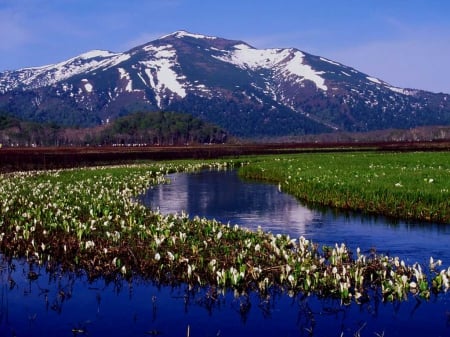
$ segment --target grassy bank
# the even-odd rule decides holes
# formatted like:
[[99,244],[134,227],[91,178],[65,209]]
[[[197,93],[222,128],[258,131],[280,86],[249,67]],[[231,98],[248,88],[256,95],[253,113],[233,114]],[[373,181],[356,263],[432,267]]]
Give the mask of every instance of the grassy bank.
[[392,153],[356,153],[303,154],[272,157],[261,157],[239,171],[242,177],[265,180],[280,184],[281,189],[307,202],[344,209],[356,210],[398,218],[450,223],[450,152],[426,152]]
[[[188,283],[194,286],[213,286],[219,289],[232,288],[241,292],[255,290],[263,294],[273,287],[279,287],[287,291],[309,293],[340,298],[346,301],[361,301],[379,293],[387,300],[404,299],[410,292],[428,298],[432,292],[446,291],[449,287],[450,270],[439,270],[440,262],[431,262],[429,274],[421,265],[408,266],[398,258],[373,255],[368,256],[350,251],[342,243],[331,247],[320,247],[309,240],[281,235],[275,235],[261,231],[253,232],[237,227],[226,226],[211,220],[198,218],[190,219],[183,213],[165,216],[154,210],[148,209],[135,200],[137,196],[153,185],[164,182],[164,175],[170,172],[198,170],[203,168],[220,169],[243,166],[243,173],[258,172],[274,172],[269,175],[253,175],[259,178],[282,182],[283,188],[287,189],[295,183],[300,186],[304,176],[295,174],[308,158],[320,160],[321,166],[334,161],[333,153],[322,157],[313,155],[244,158],[240,160],[166,162],[115,167],[106,167],[57,171],[18,173],[0,176],[0,249],[7,259],[18,257],[27,259],[30,263],[44,265],[49,271],[72,270],[85,272],[90,278],[103,277],[108,279],[142,277],[164,284]],[[428,179],[436,179],[437,184],[442,176],[422,177],[423,183],[433,185]],[[320,172],[316,161],[309,164],[316,167],[315,171]],[[364,154],[361,161],[370,164]],[[337,156],[343,163],[350,160]],[[31,281],[39,275],[29,275]]]

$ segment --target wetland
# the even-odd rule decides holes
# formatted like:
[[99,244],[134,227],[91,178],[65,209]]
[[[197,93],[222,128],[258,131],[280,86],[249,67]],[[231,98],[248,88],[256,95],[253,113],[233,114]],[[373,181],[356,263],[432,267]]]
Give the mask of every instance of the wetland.
[[[123,335],[247,335],[251,334],[329,336],[380,335],[445,335],[448,331],[448,279],[450,275],[445,255],[448,217],[449,153],[383,154],[361,153],[239,158],[233,160],[168,162],[56,171],[15,173],[1,176],[1,214],[2,288],[1,331],[11,335],[41,335],[82,334],[97,335],[113,331]],[[313,205],[310,210],[292,211],[291,206],[284,208],[281,223],[272,218],[268,222],[275,226],[264,229],[260,209],[257,224],[234,225],[235,220],[219,220],[220,215],[187,215],[179,193],[176,214],[165,214],[140,202],[139,197],[157,189],[170,173],[223,170],[234,179],[238,179],[232,168],[239,168],[239,176],[271,182],[271,192],[255,193],[274,197],[262,207],[266,213],[274,213],[279,206],[274,201],[289,194]],[[193,198],[203,200],[199,209],[206,208],[208,196]],[[319,204],[333,206],[333,210],[318,209]],[[282,224],[293,219],[300,220],[300,224]],[[248,199],[258,199],[248,197],[238,203],[243,207]],[[225,193],[235,201],[236,193]],[[387,221],[377,214],[383,214],[392,219]],[[336,212],[337,207],[344,212],[343,216]],[[361,211],[370,217],[360,218]],[[333,225],[327,228],[326,219]]]

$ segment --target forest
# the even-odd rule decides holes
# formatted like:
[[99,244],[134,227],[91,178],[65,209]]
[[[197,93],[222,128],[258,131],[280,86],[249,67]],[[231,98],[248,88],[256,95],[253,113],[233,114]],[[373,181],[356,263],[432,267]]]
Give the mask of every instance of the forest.
[[88,128],[65,128],[54,123],[50,124],[37,123],[21,120],[4,112],[0,112],[0,143],[4,146],[65,146],[106,145],[179,145],[213,143],[225,143],[228,139],[228,134],[224,129],[184,113],[161,112],[140,112],[122,117],[100,126]]

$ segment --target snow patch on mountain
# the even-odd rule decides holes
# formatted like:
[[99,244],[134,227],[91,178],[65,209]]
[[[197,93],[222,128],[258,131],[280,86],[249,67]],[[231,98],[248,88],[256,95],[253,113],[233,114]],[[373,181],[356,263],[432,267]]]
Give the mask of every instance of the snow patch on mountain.
[[157,47],[151,45],[145,47],[146,51],[152,54],[153,58],[151,59],[139,62],[145,67],[144,72],[148,78],[150,86],[155,90],[157,104],[160,108],[161,106],[162,99],[166,97],[166,90],[168,90],[182,98],[186,96],[185,84],[182,82],[185,80],[185,76],[178,74],[175,69],[178,64],[176,51],[174,50],[173,46],[168,45]]
[[89,81],[88,79],[82,79],[82,84],[86,92],[91,93],[93,90],[93,86]]
[[[130,59],[131,55],[127,53],[118,53],[120,54],[115,54],[114,56],[103,61],[97,65],[97,68],[103,68],[103,70],[107,70],[108,69],[116,66]],[[91,70],[95,70],[95,67],[94,69]]]
[[384,85],[386,83],[384,83],[378,79],[373,77],[367,76],[366,78],[370,81],[380,85]]
[[117,53],[109,52],[111,51],[99,50],[91,50],[93,51],[89,51],[78,56],[77,58],[87,59],[98,58],[105,58],[117,55]]
[[127,92],[131,92],[133,91],[133,87],[131,78],[128,72],[126,72],[126,70],[122,68],[118,68],[120,79],[126,83],[125,90]]
[[411,89],[407,89],[391,86],[387,86],[390,90],[395,92],[401,94],[409,96],[415,96],[413,95],[417,94],[418,90]]
[[261,69],[275,69],[280,75],[285,76],[293,75],[298,77],[298,82],[308,80],[313,82],[317,88],[325,91],[328,90],[324,80],[321,76],[324,72],[314,70],[312,67],[304,63],[304,54],[300,51],[292,49],[256,49],[245,44],[241,43],[234,46],[234,50],[227,52],[220,56],[214,55],[215,58],[235,65],[243,69],[249,68],[253,70]]
[[325,84],[325,80],[320,76],[325,73],[321,71],[316,71],[310,66],[303,63],[304,58],[304,54],[297,50],[291,60],[287,64],[286,68],[289,73],[296,75],[300,78],[314,82],[317,88],[327,92],[328,88]]
[[228,62],[238,66],[243,69],[249,68],[253,70],[260,68],[268,68],[272,67],[281,61],[287,55],[283,55],[283,50],[279,49],[256,49],[249,46],[245,44],[239,44],[234,46],[235,50],[227,53],[223,56],[213,56],[220,60]]
[[320,57],[320,61],[321,60],[328,63],[338,66],[342,66],[342,65],[338,63],[331,60],[327,59],[323,57]]
[[199,34],[196,34],[188,32],[183,30],[180,30],[173,33],[162,36],[160,39],[163,39],[169,37],[174,37],[178,38],[189,37],[199,39],[207,39],[214,40],[218,38],[216,37]]
[[387,83],[376,78],[369,76],[365,77],[370,81],[383,86],[396,93],[397,93],[410,96],[415,94],[417,92],[415,91],[397,87],[390,85]]

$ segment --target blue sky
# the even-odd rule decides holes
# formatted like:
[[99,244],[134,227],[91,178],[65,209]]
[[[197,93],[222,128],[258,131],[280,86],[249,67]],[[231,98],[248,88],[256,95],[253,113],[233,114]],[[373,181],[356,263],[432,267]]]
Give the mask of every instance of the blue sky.
[[268,0],[107,0],[0,0],[0,71],[56,63],[93,49],[100,49],[121,52],[177,30],[181,30],[245,41],[258,48],[274,48],[293,47],[343,63],[399,87],[408,87],[450,93],[450,1],[446,0]]

